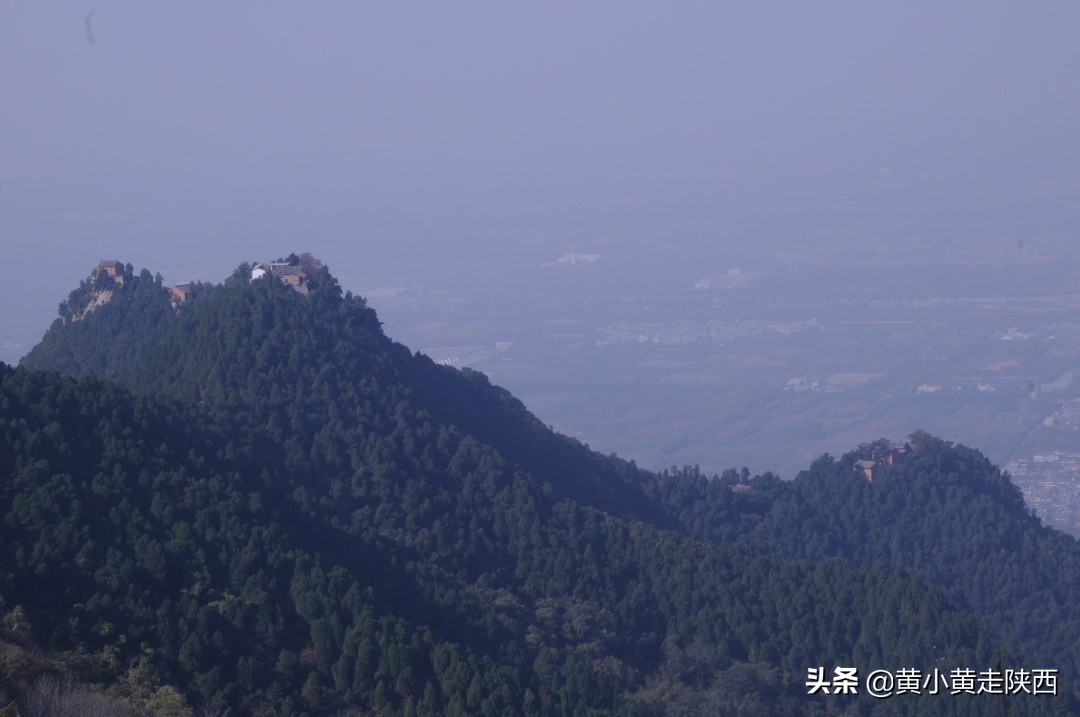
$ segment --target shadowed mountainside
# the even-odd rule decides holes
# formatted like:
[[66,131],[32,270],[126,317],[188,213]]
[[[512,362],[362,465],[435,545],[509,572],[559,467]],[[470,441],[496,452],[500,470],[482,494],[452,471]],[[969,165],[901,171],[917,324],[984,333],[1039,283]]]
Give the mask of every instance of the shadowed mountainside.
[[[0,371],[4,555],[0,573],[5,648],[30,676],[67,672],[146,711],[158,692],[189,708],[219,708],[229,714],[332,714],[353,707],[388,714],[839,714],[847,709],[926,714],[985,714],[994,696],[904,696],[880,702],[865,696],[806,696],[808,667],[915,668],[1059,668],[1062,696],[1010,697],[1027,713],[1068,713],[1078,670],[1075,589],[1080,579],[1076,541],[1039,526],[1009,482],[977,453],[916,433],[914,456],[869,483],[851,470],[875,445],[836,460],[825,457],[792,482],[727,473],[709,478],[692,469],[656,475],[549,431],[514,398],[478,373],[441,367],[389,340],[363,299],[343,293],[324,266],[309,263],[305,295],[271,275],[252,281],[246,265],[220,286],[199,285],[175,308],[159,278],[125,269],[122,283],[101,275],[83,283],[61,307],[61,318],[18,368]],[[7,698],[25,700],[26,691],[5,687]]]

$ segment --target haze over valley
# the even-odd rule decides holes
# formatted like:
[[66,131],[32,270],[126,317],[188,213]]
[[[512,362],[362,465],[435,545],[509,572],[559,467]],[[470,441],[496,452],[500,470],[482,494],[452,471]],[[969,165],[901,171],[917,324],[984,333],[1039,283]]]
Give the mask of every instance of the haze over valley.
[[339,272],[343,286],[368,297],[394,338],[451,365],[476,367],[519,395],[544,421],[602,451],[616,451],[652,468],[697,463],[710,472],[744,464],[790,477],[815,456],[880,436],[898,438],[919,427],[978,446],[1012,469],[1045,518],[1075,530],[1073,429],[1052,417],[1071,411],[1075,351],[1080,147],[1073,129],[1080,120],[1071,6],[1052,4],[1026,11],[993,2],[975,13],[930,2],[890,9],[836,5],[820,13],[793,3],[767,9],[689,7],[673,12],[641,2],[581,8],[327,8],[313,13],[275,3],[256,14],[211,4],[149,10],[122,4],[4,3],[0,32],[5,92],[0,170],[0,256],[11,269],[0,284],[0,359],[16,363],[48,328],[56,301],[101,258],[154,267],[171,283],[220,280],[241,261],[306,248]]
[[[824,451],[836,453],[873,436],[903,437],[917,426],[984,449],[993,460],[1010,468],[1042,517],[1067,530],[1077,530],[1076,422],[1054,419],[1074,412],[1079,384],[1072,383],[1080,345],[1078,259],[1070,239],[1072,212],[1062,211],[1054,222],[1020,221],[963,241],[944,242],[936,235],[888,241],[906,229],[865,224],[837,227],[828,249],[813,241],[799,245],[761,239],[740,250],[710,251],[709,237],[753,236],[747,226],[658,228],[645,236],[617,227],[580,234],[510,262],[510,249],[489,251],[425,272],[360,273],[344,278],[370,299],[394,337],[442,362],[480,369],[519,396],[546,422],[602,451],[614,451],[652,469],[694,463],[711,472],[743,464],[791,477]],[[656,235],[681,238],[667,246]]]
[[[211,715],[739,715],[984,714],[1003,702],[1019,714],[1080,714],[1080,78],[1076,3],[706,3],[382,4],[34,2],[0,0],[0,627],[0,714]],[[869,693],[870,670],[942,677],[942,692]]]

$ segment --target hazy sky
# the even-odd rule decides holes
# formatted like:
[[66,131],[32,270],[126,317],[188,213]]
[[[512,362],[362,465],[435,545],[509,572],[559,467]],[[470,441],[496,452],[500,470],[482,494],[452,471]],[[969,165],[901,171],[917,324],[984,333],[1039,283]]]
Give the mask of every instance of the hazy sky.
[[0,285],[0,360],[16,360],[43,331],[61,297],[103,257],[158,269],[170,280],[217,279],[241,260],[307,248],[334,265],[440,257],[467,250],[471,238],[547,225],[685,215],[717,216],[738,207],[777,208],[833,201],[881,202],[909,212],[923,203],[988,202],[1050,183],[1080,189],[1080,50],[1080,7],[1074,2],[744,2],[467,2],[419,3],[147,2],[0,0],[0,255],[20,271]]

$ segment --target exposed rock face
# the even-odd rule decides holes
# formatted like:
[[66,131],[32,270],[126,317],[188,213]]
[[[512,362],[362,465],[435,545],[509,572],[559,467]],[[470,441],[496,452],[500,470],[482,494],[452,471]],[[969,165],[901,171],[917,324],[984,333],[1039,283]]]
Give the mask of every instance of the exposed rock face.
[[91,293],[89,301],[80,309],[74,310],[70,316],[70,321],[80,321],[97,309],[106,304],[113,298],[114,292],[109,289],[98,289]]

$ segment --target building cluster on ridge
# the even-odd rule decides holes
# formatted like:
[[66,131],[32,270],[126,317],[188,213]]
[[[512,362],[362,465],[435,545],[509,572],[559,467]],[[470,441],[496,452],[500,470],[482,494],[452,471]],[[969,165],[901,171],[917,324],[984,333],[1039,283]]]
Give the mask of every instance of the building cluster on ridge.
[[253,281],[269,274],[276,277],[305,297],[309,292],[309,276],[302,266],[295,265],[284,262],[260,262],[253,266],[251,272],[251,280]]
[[[310,281],[309,272],[302,266],[279,261],[280,262],[259,262],[252,267],[250,275],[252,281],[268,274],[276,277],[302,295],[307,296],[310,290]],[[119,260],[101,260],[91,273],[91,278],[95,280],[105,275],[119,285],[123,285],[125,280],[125,266]],[[175,307],[189,299],[194,286],[193,281],[168,287],[170,302]],[[320,265],[316,262],[316,269]]]
[[[121,287],[125,281],[125,267],[119,260],[101,260],[91,273],[91,279],[96,280],[102,276],[108,277]],[[193,285],[192,283],[173,285],[168,288],[170,302],[175,307],[189,298]]]
[[869,481],[873,481],[879,468],[885,465],[895,465],[902,462],[908,456],[912,449],[910,443],[905,443],[901,446],[895,446],[881,454],[868,459],[861,459],[856,461],[853,466],[853,472],[860,473]]

